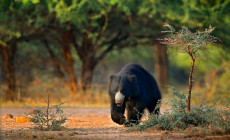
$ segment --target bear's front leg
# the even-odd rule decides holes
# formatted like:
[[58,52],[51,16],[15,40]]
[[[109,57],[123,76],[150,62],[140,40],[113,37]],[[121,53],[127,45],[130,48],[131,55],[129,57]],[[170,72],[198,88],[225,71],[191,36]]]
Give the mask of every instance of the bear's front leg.
[[124,114],[125,110],[125,106],[124,105],[120,107],[117,107],[117,105],[115,103],[111,105],[111,117],[113,121],[121,125],[124,124],[125,124],[126,121],[125,118]]
[[127,121],[125,125],[127,126],[131,126],[133,124],[139,124],[141,118],[144,111],[144,108],[136,106],[132,107],[134,106],[127,105],[127,117],[128,123]]

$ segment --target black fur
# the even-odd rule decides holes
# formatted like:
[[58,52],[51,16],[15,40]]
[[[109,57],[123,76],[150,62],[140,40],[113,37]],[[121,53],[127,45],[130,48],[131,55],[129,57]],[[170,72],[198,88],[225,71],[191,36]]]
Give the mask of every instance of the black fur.
[[[155,107],[157,103],[161,98],[161,94],[157,84],[155,80],[151,74],[144,69],[144,68],[137,64],[129,64],[124,66],[121,70],[121,71],[114,75],[110,76],[109,88],[109,92],[111,104],[111,117],[113,121],[119,124],[129,124],[130,122],[139,124],[138,123],[140,118],[143,113],[144,109],[147,108],[151,114],[155,109]],[[125,97],[123,105],[121,107],[117,107],[116,103],[115,102],[115,95],[118,90],[120,90]],[[127,112],[127,122],[124,116],[125,108]],[[157,112],[159,111],[158,109]]]

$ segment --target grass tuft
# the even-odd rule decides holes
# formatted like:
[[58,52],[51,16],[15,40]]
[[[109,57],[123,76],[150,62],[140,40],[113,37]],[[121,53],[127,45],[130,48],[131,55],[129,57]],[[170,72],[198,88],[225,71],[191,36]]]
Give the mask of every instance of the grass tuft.
[[149,119],[141,121],[141,125],[135,125],[134,124],[132,128],[129,129],[134,130],[140,130],[142,131],[150,129],[150,128],[156,130],[163,130],[183,132],[187,134],[192,136],[215,135],[230,134],[230,119],[229,121],[230,115],[230,110],[227,108],[216,108],[215,103],[212,105],[208,106],[205,101],[204,99],[199,105],[193,106],[192,107],[190,111],[190,113],[187,109],[187,102],[185,93],[181,93],[181,92],[174,88],[171,88],[170,93],[171,93],[175,96],[174,97],[168,101],[164,102],[170,106],[170,109],[168,109],[163,113],[158,116],[156,115],[149,115]]

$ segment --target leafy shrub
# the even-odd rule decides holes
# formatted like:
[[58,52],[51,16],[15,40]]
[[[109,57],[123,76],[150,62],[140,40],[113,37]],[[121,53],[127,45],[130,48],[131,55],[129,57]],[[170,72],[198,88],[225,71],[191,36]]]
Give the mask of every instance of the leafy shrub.
[[27,107],[35,110],[33,113],[29,114],[27,114],[31,121],[32,122],[35,124],[35,128],[40,130],[44,130],[49,131],[47,130],[57,131],[66,129],[62,124],[66,123],[67,117],[64,113],[63,115],[63,110],[61,109],[61,105],[65,104],[63,103],[57,104],[50,107],[49,102],[49,95],[48,97],[48,101],[46,102],[44,102],[48,105],[44,107],[37,107],[35,108]]
[[[217,134],[221,133],[230,134],[230,110],[225,108],[224,109],[216,108],[214,104],[210,106],[208,106],[204,100],[197,106],[192,106],[190,113],[187,109],[187,105],[185,93],[181,93],[177,89],[173,88],[171,88],[170,93],[174,94],[175,96],[167,102],[165,103],[170,105],[170,109],[167,109],[164,113],[159,115],[160,116],[154,115],[149,115],[149,116],[148,120],[144,120],[140,126],[136,125],[135,124],[133,128],[130,129],[135,130],[145,130],[149,128],[152,128],[157,130],[161,130],[180,131],[190,128],[194,128],[199,127],[203,130],[207,130],[207,132],[212,134],[216,133]],[[195,129],[191,130],[195,132]]]
[[193,82],[193,73],[196,59],[198,58],[199,54],[200,51],[205,53],[207,51],[208,47],[207,47],[209,43],[214,44],[218,41],[222,41],[220,39],[211,35],[211,34],[215,28],[211,26],[203,31],[197,31],[193,33],[188,28],[183,26],[178,32],[170,25],[166,23],[165,22],[164,26],[170,30],[165,31],[161,31],[164,33],[170,33],[168,37],[161,39],[160,38],[162,44],[166,44],[170,47],[168,48],[173,48],[179,52],[185,53],[189,55],[191,59],[191,68],[189,76],[189,85],[187,105],[188,111],[190,111],[191,101],[191,97]]

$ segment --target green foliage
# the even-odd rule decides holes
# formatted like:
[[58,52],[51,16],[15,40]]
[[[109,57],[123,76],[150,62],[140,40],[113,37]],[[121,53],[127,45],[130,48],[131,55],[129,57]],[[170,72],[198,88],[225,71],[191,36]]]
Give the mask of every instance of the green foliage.
[[209,26],[209,28],[208,28],[203,31],[197,31],[193,33],[186,27],[183,26],[182,29],[177,32],[176,31],[171,25],[165,23],[164,26],[165,27],[169,29],[170,30],[164,31],[161,32],[166,33],[170,33],[169,37],[167,37],[163,39],[161,39],[161,43],[163,44],[167,44],[169,47],[175,49],[179,52],[190,54],[192,54],[196,59],[197,55],[196,54],[199,50],[204,52],[208,49],[207,48],[208,43],[215,43],[221,40],[211,35],[212,31],[216,28],[215,27]]
[[145,130],[151,128],[155,129],[156,130],[160,130],[181,131],[190,128],[199,127],[207,131],[209,131],[209,133],[213,134],[216,129],[220,129],[221,133],[229,134],[230,132],[230,120],[228,119],[230,116],[230,110],[226,108],[217,108],[215,107],[215,103],[209,107],[206,103],[204,99],[200,104],[201,105],[193,106],[190,112],[189,113],[187,109],[186,97],[184,93],[182,93],[176,89],[175,88],[171,88],[170,93],[174,95],[174,97],[165,103],[169,105],[170,105],[170,109],[167,109],[164,113],[159,115],[160,116],[154,115],[149,115],[149,116],[148,120],[144,120],[140,126],[136,125],[130,130]]
[[[128,29],[129,33],[133,28],[137,29],[134,34],[155,36],[161,28],[162,22],[169,22],[176,26],[183,24],[193,28],[198,26],[201,27],[207,26],[211,23],[217,25],[218,29],[218,33],[222,32],[220,35],[224,38],[224,42],[229,40],[227,35],[229,30],[225,30],[230,20],[228,15],[230,2],[228,1],[218,1],[220,0],[208,1],[201,0],[187,1],[183,0],[173,1],[169,0],[161,1],[123,0],[125,1],[115,0],[42,0],[19,0],[15,1],[1,0],[0,3],[1,7],[3,7],[0,11],[0,20],[2,24],[0,26],[0,34],[6,36],[17,36],[27,34],[24,30],[31,32],[34,28],[44,28],[50,20],[49,18],[54,16],[59,20],[56,20],[55,25],[62,24],[62,27],[66,27],[66,30],[72,24],[76,27],[78,32],[86,33],[95,40],[100,34],[100,32],[104,32],[108,28],[118,25],[124,25],[124,23],[129,23],[134,28],[125,27],[124,31]],[[5,41],[5,38],[0,40]],[[51,20],[55,20],[52,17]],[[110,32],[110,34],[114,31]]]
[[[30,119],[35,125],[35,129],[49,131],[47,130],[56,131],[64,130],[67,129],[63,126],[62,125],[66,122],[67,118],[66,115],[63,114],[63,110],[61,109],[61,105],[65,104],[63,103],[59,104],[57,104],[50,107],[49,106],[45,107],[39,107],[33,108],[29,107],[29,108],[34,110],[34,113],[30,114],[27,114]],[[49,104],[46,101],[47,105]]]
[[6,46],[10,44],[10,42],[21,39],[20,42],[25,37],[27,37],[40,33],[39,29],[42,29],[48,22],[49,16],[52,16],[47,9],[47,8],[44,2],[43,3],[38,0],[26,0],[8,1],[2,0],[0,3],[1,7],[3,7],[0,11],[0,20],[1,24],[0,25],[0,44],[4,44],[4,46]]
[[[78,1],[74,0],[68,1],[51,1],[47,2],[50,13],[54,12],[56,15],[56,17],[63,30],[67,30],[72,28],[73,32],[76,32],[74,36],[79,47],[82,47],[83,42],[86,37],[90,40],[90,44],[92,48],[96,48],[100,50],[99,55],[113,43],[108,44],[108,42],[112,41],[114,37],[119,36],[119,37],[131,32],[130,28],[130,24],[127,15],[122,13],[126,10],[130,11],[130,7],[126,5],[119,1],[101,0],[100,1],[94,0],[93,1],[89,0],[82,0]],[[115,42],[119,44],[119,41]],[[128,5],[131,3],[130,1]]]

